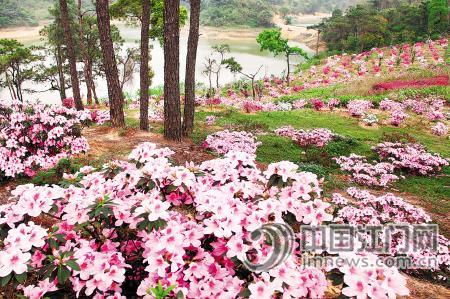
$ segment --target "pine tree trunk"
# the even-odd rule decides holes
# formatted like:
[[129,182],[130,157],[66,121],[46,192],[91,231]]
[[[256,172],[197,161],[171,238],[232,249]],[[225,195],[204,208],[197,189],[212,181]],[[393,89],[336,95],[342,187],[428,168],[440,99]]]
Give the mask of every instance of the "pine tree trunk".
[[114,127],[124,127],[125,123],[123,107],[124,102],[123,95],[120,85],[117,66],[115,57],[113,44],[111,36],[109,10],[109,5],[108,0],[96,0],[96,7],[97,19],[100,41],[103,58],[103,66],[104,66],[107,83],[110,107],[111,125]]
[[287,52],[286,56],[287,60],[287,75],[286,77],[288,87],[290,84],[290,56]]
[[73,41],[72,35],[70,27],[68,11],[67,2],[66,0],[60,0],[61,21],[63,26],[69,64],[71,77],[71,82],[74,100],[75,102],[75,106],[77,110],[83,110],[83,104],[81,99],[80,92],[78,77],[76,65],[76,59]]
[[194,124],[195,106],[195,75],[197,52],[199,36],[200,1],[201,0],[190,0],[190,26],[187,49],[186,65],[185,86],[184,116],[183,121],[183,135],[187,136],[192,133]]
[[179,141],[181,140],[181,122],[180,99],[179,76],[179,34],[179,8],[180,4],[179,1],[171,0],[173,1],[164,1],[164,134],[165,138],[172,140]]
[[59,89],[61,101],[67,98],[66,93],[66,86],[64,73],[63,68],[63,61],[61,45],[59,45],[57,46],[56,57],[58,74],[59,78],[60,90]]
[[87,92],[87,103],[88,105],[92,105],[92,78],[89,77],[90,75],[88,71],[88,52],[87,52],[84,40],[83,19],[83,15],[81,10],[82,6],[82,1],[78,0],[78,7],[79,29],[79,43],[80,49],[82,53],[84,68],[83,68],[86,86]]
[[149,131],[148,106],[149,108],[149,34],[150,16],[151,4],[150,0],[142,0],[142,8],[141,31],[141,52],[140,75],[140,129],[145,131]]

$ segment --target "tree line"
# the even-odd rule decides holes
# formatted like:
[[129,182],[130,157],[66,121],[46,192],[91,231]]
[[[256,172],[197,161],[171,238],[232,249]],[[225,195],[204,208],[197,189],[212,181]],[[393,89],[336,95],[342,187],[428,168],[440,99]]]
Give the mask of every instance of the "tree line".
[[357,5],[349,8],[345,13],[340,10],[335,10],[330,18],[325,19],[322,23],[309,27],[317,30],[327,45],[329,51],[334,52],[362,52],[377,47],[403,43],[410,43],[424,41],[430,38],[435,39],[448,34],[449,30],[449,25],[448,4],[447,0],[409,1],[377,0],[371,0],[369,4],[365,5]]

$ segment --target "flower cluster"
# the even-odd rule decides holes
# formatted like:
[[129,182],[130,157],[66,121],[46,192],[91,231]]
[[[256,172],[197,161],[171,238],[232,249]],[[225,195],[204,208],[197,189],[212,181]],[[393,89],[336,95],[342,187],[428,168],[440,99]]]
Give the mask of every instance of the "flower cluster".
[[447,126],[443,123],[442,122],[438,122],[435,126],[432,127],[432,133],[438,136],[446,136],[448,134],[448,130],[449,130]]
[[309,130],[296,130],[291,126],[287,126],[276,129],[275,132],[277,135],[291,138],[293,141],[303,147],[308,147],[312,146],[321,147],[325,146],[327,143],[335,139],[336,135],[327,129],[321,128]]
[[373,105],[371,101],[363,100],[351,100],[347,105],[348,111],[352,117],[353,116],[360,117],[367,113],[368,110],[373,107]]
[[32,176],[40,169],[47,169],[52,167],[62,158],[86,152],[89,148],[86,139],[80,135],[82,128],[93,122],[103,123],[110,118],[105,112],[87,110],[79,111],[62,107],[13,103],[8,106],[4,105],[0,106],[1,115],[0,120],[0,176],[15,177],[24,174]]
[[207,125],[211,126],[215,124],[217,119],[217,117],[213,115],[210,115],[206,117],[205,122]]
[[369,186],[376,186],[385,187],[399,179],[399,177],[393,173],[395,168],[393,164],[385,162],[377,163],[372,164],[367,161],[365,157],[354,154],[352,154],[348,157],[342,156],[334,159],[339,166],[340,166],[341,170],[349,172],[351,175],[353,180],[359,184]]
[[[267,257],[272,247],[265,240],[252,241],[249,237],[250,232],[272,221],[283,224],[286,214],[292,215],[297,223],[316,225],[332,220],[333,216],[327,212],[330,205],[320,200],[319,182],[315,174],[298,172],[298,166],[290,162],[282,162],[269,165],[263,173],[255,165],[254,156],[244,153],[229,153],[223,158],[185,167],[171,165],[168,159],[172,152],[168,149],[158,149],[154,144],[145,143],[134,149],[129,158],[135,163],[111,162],[98,171],[90,167],[84,167],[75,176],[79,183],[68,187],[23,185],[13,191],[12,203],[0,207],[0,225],[5,234],[0,251],[0,276],[4,282],[23,283],[27,275],[33,275],[33,283],[18,287],[27,297],[40,298],[49,292],[61,297],[68,291],[77,297],[122,298],[126,295],[146,298],[157,297],[156,292],[165,292],[171,296],[183,296],[187,298],[226,298],[247,297],[252,298],[271,297],[280,291],[291,298],[322,297],[328,284],[322,269],[302,267],[299,256],[294,255],[277,267],[266,273],[249,274],[241,269],[248,256],[253,256],[254,261]],[[170,197],[188,196],[196,215],[189,217],[173,211]],[[44,219],[46,224],[36,225],[35,219]]]
[[435,154],[427,152],[425,147],[419,144],[402,143],[398,142],[395,143],[389,142],[379,144],[372,149],[379,154],[381,160],[389,161],[395,168],[401,169],[410,172],[414,174],[427,175],[435,173],[441,170],[442,167],[449,165],[449,162],[438,154]]
[[204,147],[213,151],[219,154],[225,154],[232,151],[236,151],[243,152],[251,154],[255,154],[258,146],[262,143],[256,141],[252,133],[247,132],[243,131],[240,132],[224,130],[215,133],[207,136],[206,140],[202,143]]

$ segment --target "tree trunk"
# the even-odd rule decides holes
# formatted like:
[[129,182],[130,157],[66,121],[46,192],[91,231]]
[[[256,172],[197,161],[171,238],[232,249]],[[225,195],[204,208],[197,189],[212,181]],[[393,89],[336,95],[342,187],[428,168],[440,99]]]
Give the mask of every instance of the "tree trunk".
[[173,0],[171,1],[164,1],[164,134],[165,138],[172,140],[179,141],[181,140],[181,122],[180,99],[179,76],[179,10],[180,2]]
[[84,41],[83,19],[83,15],[81,10],[82,6],[82,1],[78,0],[78,7],[79,29],[79,41],[80,49],[82,53],[84,68],[83,68],[86,86],[87,92],[87,103],[88,105],[92,105],[92,83],[93,79],[90,76],[88,69],[88,54]]
[[195,73],[197,54],[199,35],[200,2],[200,0],[190,0],[190,6],[191,10],[190,15],[190,26],[187,49],[186,65],[185,86],[184,116],[183,121],[183,135],[187,136],[192,133],[194,124],[195,106]]
[[251,78],[252,90],[252,97],[254,101],[256,100],[256,96],[255,85],[255,77],[253,77]]
[[68,11],[67,4],[67,0],[60,0],[61,21],[64,31],[65,40],[67,49],[67,53],[69,61],[70,70],[71,78],[71,82],[74,100],[75,102],[75,106],[77,110],[83,110],[83,104],[81,99],[80,92],[78,77],[76,65],[76,59],[73,42],[72,35],[70,27]]
[[317,33],[316,49],[316,55],[318,55],[319,51],[320,35],[321,31],[319,29]]
[[96,105],[100,105],[99,100],[96,92],[96,88],[94,80],[93,82],[92,65],[92,61],[90,57],[88,55],[88,66],[87,64],[88,77],[90,78],[91,82],[90,86],[92,91],[93,97]]
[[288,87],[290,83],[290,56],[287,52],[286,56],[287,60],[287,75],[286,77]]
[[149,131],[148,109],[149,105],[149,36],[150,14],[151,4],[150,0],[142,0],[141,39],[141,48],[140,77],[140,129],[145,131]]
[[97,19],[100,41],[103,58],[103,62],[107,83],[110,107],[111,125],[114,127],[125,127],[125,121],[123,107],[124,103],[123,96],[119,81],[118,72],[111,35],[110,25],[109,8],[108,0],[96,0],[96,7]]
[[61,100],[63,100],[67,98],[66,93],[66,86],[64,73],[63,68],[63,61],[61,45],[57,45],[56,57],[57,67],[59,79],[60,88],[59,93],[60,91],[60,96]]

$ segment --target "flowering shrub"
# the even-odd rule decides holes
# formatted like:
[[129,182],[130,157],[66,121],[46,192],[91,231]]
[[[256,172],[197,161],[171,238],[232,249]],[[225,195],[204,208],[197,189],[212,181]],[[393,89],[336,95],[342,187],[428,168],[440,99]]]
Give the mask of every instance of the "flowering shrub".
[[252,113],[257,112],[262,110],[263,108],[261,104],[261,103],[254,101],[247,100],[243,102],[242,106],[243,110],[247,113]]
[[275,130],[275,133],[280,136],[290,137],[293,141],[303,147],[308,147],[313,146],[322,147],[332,140],[337,136],[329,130],[322,128],[310,130],[296,130],[291,126],[286,126]]
[[312,99],[311,102],[313,109],[316,109],[314,110],[319,111],[325,107],[325,105],[323,101],[319,99]]
[[[347,194],[352,198],[350,200],[338,193],[333,194],[332,202],[338,205],[337,216],[334,221],[354,225],[384,225],[394,223],[399,223],[413,225],[431,223],[431,217],[422,209],[408,203],[401,198],[390,193],[379,196],[376,196],[367,191],[351,187],[347,189]],[[450,241],[443,236],[438,235],[437,242],[438,240],[437,252],[430,252],[431,249],[421,249],[417,250],[411,249],[403,253],[402,234],[394,234],[390,244],[385,244],[389,247],[388,253],[393,256],[400,254],[405,254],[411,258],[412,262],[416,262],[431,257],[435,259],[430,265],[432,269],[431,273],[437,273],[441,270],[445,272],[450,264],[450,256],[448,248]],[[417,271],[417,269],[410,269],[409,272],[413,271]]]
[[292,105],[293,109],[301,109],[305,107],[308,103],[306,100],[301,99],[299,100],[294,101]]
[[366,114],[362,120],[366,125],[371,126],[378,123],[379,121],[378,117],[374,114]]
[[328,100],[327,105],[329,109],[329,110],[333,110],[341,104],[340,100],[335,98],[332,98]]
[[[75,175],[79,184],[68,187],[23,185],[12,192],[15,202],[0,207],[0,225],[5,234],[2,240],[0,275],[4,284],[12,281],[21,284],[32,274],[33,283],[16,287],[29,297],[39,298],[50,292],[56,296],[63,296],[64,292],[72,292],[76,296],[86,296],[98,298],[122,298],[135,295],[146,298],[157,297],[155,292],[166,292],[170,297],[182,295],[187,298],[224,298],[249,297],[241,292],[247,288],[251,298],[271,297],[275,292],[283,292],[295,298],[322,297],[328,284],[322,269],[301,267],[299,256],[293,255],[278,267],[266,273],[250,274],[242,269],[242,262],[248,254],[263,258],[271,247],[261,241],[251,243],[248,238],[249,232],[272,220],[283,223],[283,215],[290,214],[300,223],[316,225],[333,218],[325,210],[330,206],[319,199],[320,191],[318,178],[310,173],[297,173],[298,166],[289,162],[272,163],[264,173],[256,168],[253,156],[243,153],[228,153],[225,158],[205,162],[199,166],[180,167],[171,165],[167,158],[173,153],[168,149],[157,149],[154,144],[144,143],[130,153],[130,160],[137,164],[113,161],[96,172],[91,168],[85,168]],[[195,219],[171,210],[173,198],[184,198],[184,204],[193,204],[196,215]],[[270,198],[263,195],[270,191]],[[38,221],[47,218],[51,221]]]
[[51,168],[62,158],[86,152],[89,148],[86,139],[81,136],[81,129],[93,121],[103,122],[110,118],[104,112],[84,110],[78,111],[62,107],[38,105],[16,104],[10,106],[0,105],[1,114],[0,119],[0,176],[13,177],[21,175],[34,176],[37,170]]
[[217,117],[213,115],[209,115],[211,116],[207,116],[205,122],[207,125],[211,126],[215,124],[217,119]]
[[[369,267],[312,268],[302,265],[301,252],[295,252],[279,265],[267,272],[249,272],[244,267],[244,262],[249,257],[256,262],[268,256],[272,248],[264,240],[250,241],[250,232],[270,222],[290,224],[294,226],[305,224],[317,225],[330,222],[361,223],[373,213],[366,223],[389,223],[396,222],[417,223],[428,222],[429,218],[425,213],[390,194],[378,197],[351,188],[348,193],[358,201],[351,208],[343,195],[333,195],[338,217],[334,220],[329,205],[320,199],[320,186],[316,175],[298,171],[298,165],[286,161],[270,164],[264,173],[255,166],[254,156],[244,153],[230,152],[223,158],[204,162],[200,165],[174,166],[168,160],[173,152],[168,148],[158,149],[153,143],[143,143],[129,155],[130,162],[110,162],[97,171],[91,167],[84,167],[72,177],[78,183],[67,187],[23,185],[12,192],[14,201],[0,207],[0,227],[2,231],[0,255],[0,276],[3,284],[19,283],[15,291],[31,298],[50,296],[58,297],[127,298],[131,297],[154,298],[177,297],[194,298],[271,298],[282,294],[287,298],[322,298],[328,285],[325,272],[337,270],[342,278],[344,295],[365,297],[407,295],[406,281],[396,268],[383,266]],[[178,204],[191,205],[190,213],[182,213],[172,207]],[[444,265],[448,260],[448,251],[439,256]],[[355,258],[355,253],[341,253],[341,258]],[[371,259],[377,256],[368,254]]]
[[428,175],[440,171],[443,166],[449,165],[448,161],[437,154],[428,153],[425,148],[425,147],[419,144],[404,143],[396,142],[397,143],[389,142],[379,144],[372,149],[380,155],[380,159],[389,161],[396,168],[408,171],[414,174]]
[[348,157],[342,156],[334,159],[341,169],[350,173],[354,181],[359,184],[369,186],[376,186],[385,187],[399,179],[397,175],[393,174],[395,167],[393,164],[385,162],[378,163],[372,164],[368,163],[365,157],[354,154],[352,154]]
[[350,115],[358,117],[363,116],[373,105],[371,101],[361,100],[353,100],[348,103],[347,107],[350,114]]
[[408,116],[402,109],[393,109],[391,113],[390,124],[397,126],[401,124]]
[[75,102],[73,98],[67,98],[62,100],[62,104],[65,108],[72,109],[70,108],[75,108]]
[[213,151],[219,154],[225,154],[232,151],[238,151],[247,153],[251,154],[255,154],[258,146],[262,143],[256,142],[255,138],[252,133],[247,132],[243,131],[240,132],[224,130],[225,131],[220,131],[208,136],[207,137],[203,144],[204,147]]
[[439,121],[436,125],[431,128],[432,133],[439,136],[446,136],[448,133],[448,128],[444,123],[440,122]]

